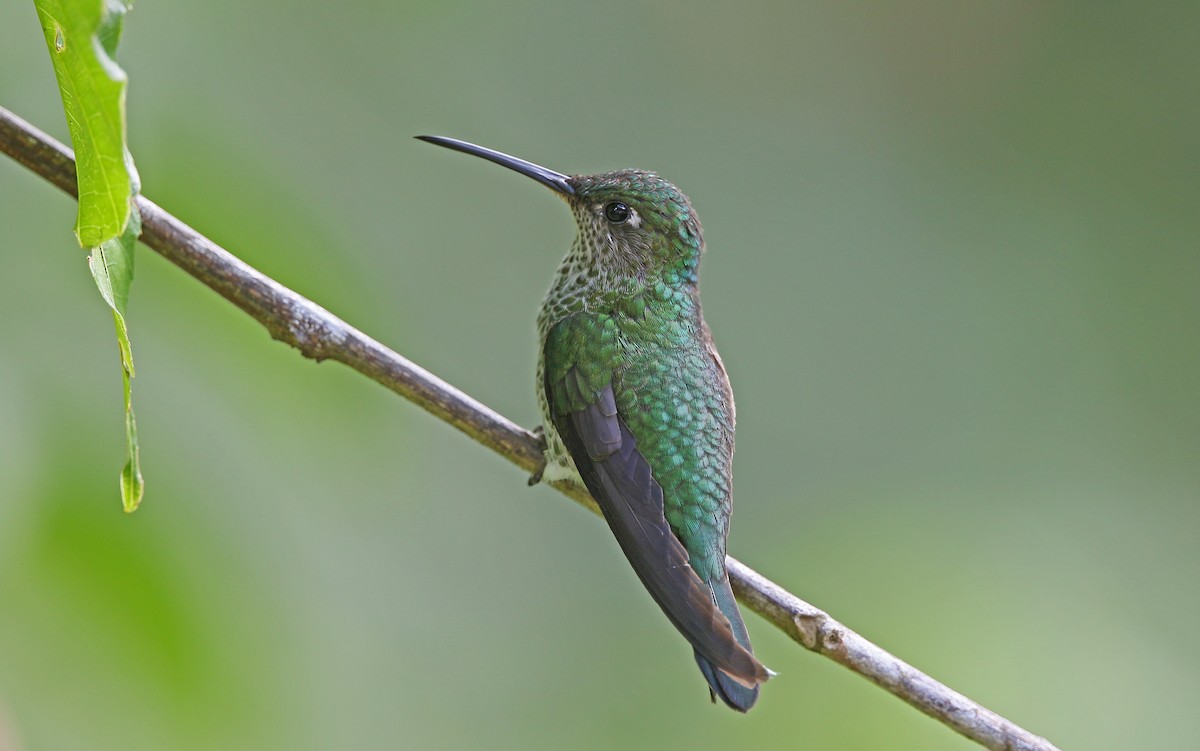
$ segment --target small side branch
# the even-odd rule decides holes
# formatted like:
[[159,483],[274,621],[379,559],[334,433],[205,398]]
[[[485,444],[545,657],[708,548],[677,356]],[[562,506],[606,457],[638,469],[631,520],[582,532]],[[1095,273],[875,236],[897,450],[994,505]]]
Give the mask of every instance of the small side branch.
[[[339,361],[399,394],[531,474],[539,470],[544,459],[538,437],[396,353],[295,292],[260,273],[145,198],[138,197],[144,227],[141,241],[260,322],[274,338],[289,344],[311,359]],[[727,560],[734,591],[744,604],[807,649],[834,660],[959,733],[993,751],[1058,751],[1051,743],[1028,732],[910,666],[733,558]],[[71,150],[0,107],[0,150],[72,196],[76,195],[75,167]],[[569,484],[555,484],[557,489],[595,512],[598,508],[585,490]]]

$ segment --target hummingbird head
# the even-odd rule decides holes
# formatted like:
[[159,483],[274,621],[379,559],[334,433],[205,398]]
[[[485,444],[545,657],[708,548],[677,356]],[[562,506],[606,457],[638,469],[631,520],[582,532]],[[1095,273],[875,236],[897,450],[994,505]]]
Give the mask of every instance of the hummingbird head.
[[554,191],[568,203],[576,221],[579,233],[575,249],[581,255],[580,266],[598,269],[607,277],[654,279],[673,285],[697,284],[699,262],[704,246],[701,227],[689,200],[679,189],[654,173],[636,170],[623,170],[595,175],[565,175],[512,156],[456,139],[434,136],[417,136],[420,140],[487,159],[532,178]]
[[566,197],[576,220],[581,241],[596,263],[613,266],[643,278],[660,278],[672,284],[696,282],[700,256],[703,250],[702,230],[689,200],[679,189],[654,173],[635,170],[622,170],[596,175],[571,176],[566,181],[575,191]]

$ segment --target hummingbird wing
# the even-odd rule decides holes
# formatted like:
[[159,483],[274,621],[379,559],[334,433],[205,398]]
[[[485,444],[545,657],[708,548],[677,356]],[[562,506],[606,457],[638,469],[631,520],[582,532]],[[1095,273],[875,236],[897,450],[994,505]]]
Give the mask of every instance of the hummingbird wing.
[[639,578],[671,621],[701,655],[739,684],[751,688],[768,679],[770,673],[736,637],[729,621],[715,602],[712,588],[692,569],[689,553],[665,518],[663,489],[618,407],[614,391],[614,364],[621,353],[617,324],[608,316],[578,314],[559,322],[548,332],[544,352],[544,387],[554,427],[566,446],[584,482],[602,510],[611,529]]

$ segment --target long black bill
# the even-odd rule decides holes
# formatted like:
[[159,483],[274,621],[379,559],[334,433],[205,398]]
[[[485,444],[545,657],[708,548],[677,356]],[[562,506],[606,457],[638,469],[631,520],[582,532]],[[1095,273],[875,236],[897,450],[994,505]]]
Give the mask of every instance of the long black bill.
[[563,195],[574,195],[575,191],[568,181],[568,176],[562,174],[516,157],[460,140],[446,137],[421,135],[417,139],[454,150],[484,158],[527,176]]

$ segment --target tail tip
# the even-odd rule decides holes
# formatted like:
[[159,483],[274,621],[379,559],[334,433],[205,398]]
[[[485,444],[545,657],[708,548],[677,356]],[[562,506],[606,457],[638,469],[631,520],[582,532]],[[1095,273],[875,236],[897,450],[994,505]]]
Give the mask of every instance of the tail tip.
[[737,712],[745,714],[755,705],[759,697],[759,687],[748,688],[728,680],[722,680],[724,676],[718,677],[719,690],[709,686],[710,698],[715,705],[718,698],[727,706]]
[[748,686],[734,679],[717,668],[697,653],[695,659],[709,685],[710,698],[715,705],[718,698],[728,707],[742,713],[748,712],[755,704],[759,696],[759,685]]

